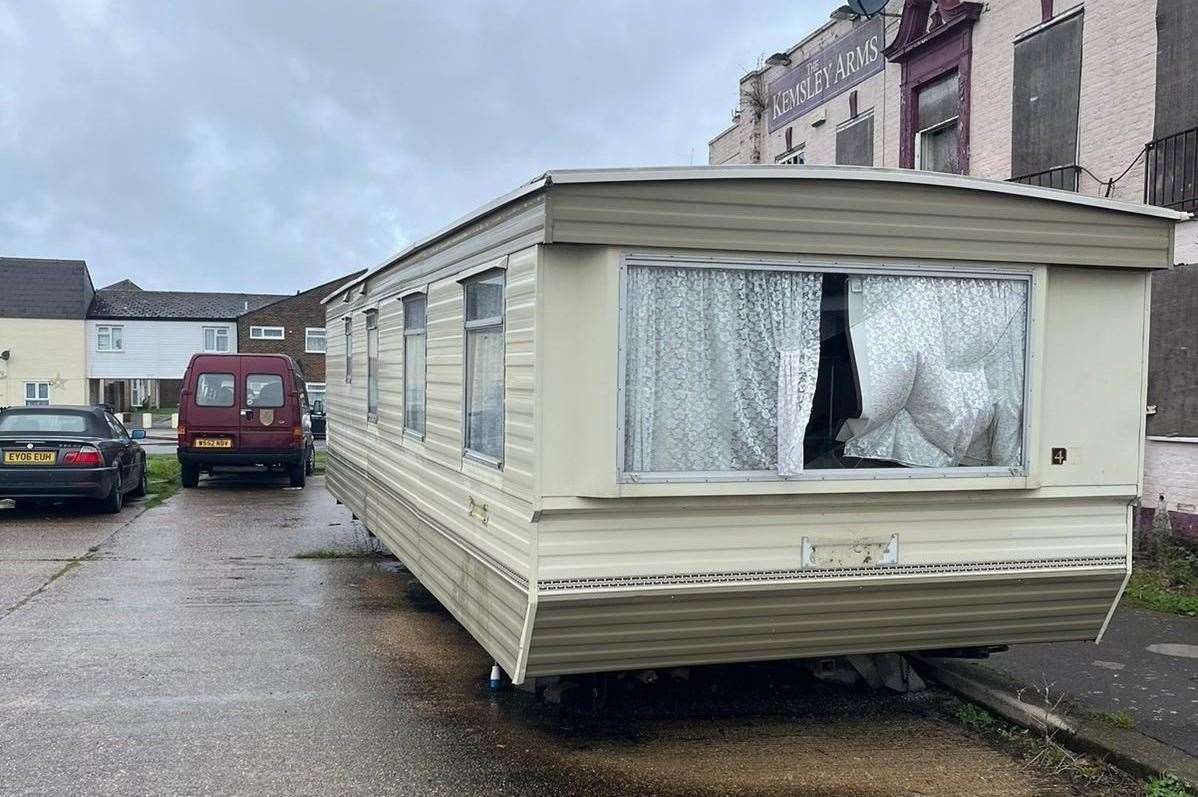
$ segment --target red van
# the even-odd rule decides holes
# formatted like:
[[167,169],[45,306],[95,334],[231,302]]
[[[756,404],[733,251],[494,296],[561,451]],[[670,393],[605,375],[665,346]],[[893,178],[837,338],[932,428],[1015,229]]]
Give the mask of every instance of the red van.
[[286,468],[292,487],[303,487],[314,466],[315,452],[304,378],[292,358],[281,354],[197,354],[192,356],[184,376],[180,395],[177,455],[182,467],[182,485],[187,488],[196,487],[201,470],[211,472],[219,466],[261,466]]

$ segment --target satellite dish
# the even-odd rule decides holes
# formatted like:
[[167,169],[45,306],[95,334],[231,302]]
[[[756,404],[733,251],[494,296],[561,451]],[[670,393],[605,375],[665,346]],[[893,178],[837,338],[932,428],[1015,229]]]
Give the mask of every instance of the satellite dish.
[[854,13],[867,18],[871,18],[884,10],[887,4],[888,0],[847,0],[847,5]]

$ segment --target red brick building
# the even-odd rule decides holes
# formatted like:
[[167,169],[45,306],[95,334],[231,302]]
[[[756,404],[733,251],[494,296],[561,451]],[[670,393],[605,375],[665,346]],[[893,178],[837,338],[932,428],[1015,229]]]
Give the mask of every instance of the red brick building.
[[281,353],[289,355],[299,364],[305,377],[310,400],[323,400],[325,389],[325,308],[319,303],[323,298],[343,284],[363,274],[363,270],[336,279],[245,313],[237,318],[238,352],[249,353]]

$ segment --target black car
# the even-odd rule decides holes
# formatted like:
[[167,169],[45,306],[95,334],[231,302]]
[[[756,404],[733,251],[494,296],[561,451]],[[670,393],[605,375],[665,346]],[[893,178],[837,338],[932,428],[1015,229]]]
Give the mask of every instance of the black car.
[[131,435],[106,407],[57,406],[13,407],[0,409],[0,499],[92,499],[106,512],[120,512],[126,494],[140,497],[146,494],[146,454],[135,441],[145,437],[145,430],[135,430]]

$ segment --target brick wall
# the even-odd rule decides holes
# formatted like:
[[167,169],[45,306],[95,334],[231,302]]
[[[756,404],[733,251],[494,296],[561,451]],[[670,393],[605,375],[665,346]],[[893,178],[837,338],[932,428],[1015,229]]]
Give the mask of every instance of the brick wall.
[[[340,285],[358,276],[352,274],[315,287],[241,316],[237,322],[238,351],[246,353],[280,353],[289,355],[299,363],[308,382],[326,382],[325,354],[309,353],[305,351],[306,329],[310,327],[323,329],[325,325],[325,307],[319,302]],[[252,326],[284,327],[284,339],[254,339],[250,337]]]
[[[1123,172],[1153,136],[1156,69],[1156,0],[1085,0],[1080,97],[1078,162],[1104,181]],[[999,180],[1011,177],[1011,135],[1015,36],[1041,23],[1041,0],[1007,0],[987,4],[973,31],[970,124],[970,174]],[[898,166],[901,66],[889,63],[885,71],[858,86],[860,111],[875,110],[875,166]],[[709,163],[752,163],[755,135],[760,139],[758,162],[770,163],[785,150],[785,127],[770,135],[742,102],[742,110],[732,127],[710,142]],[[806,142],[806,161],[811,164],[834,164],[836,126],[848,118],[848,96],[844,93],[790,124],[793,143]],[[850,22],[839,22],[818,31],[789,53],[795,64],[852,30]],[[1144,162],[1142,157],[1113,189],[1111,197],[1141,202],[1143,192]],[[1080,192],[1097,196],[1105,195],[1106,185],[1084,174],[1080,181]],[[766,84],[791,68],[766,66],[759,74]],[[891,42],[899,20],[887,19],[886,40]],[[757,71],[743,78],[739,89],[742,93],[757,76]],[[886,11],[901,13],[902,0],[892,0]],[[1070,0],[1056,0],[1058,12],[1076,5]]]

